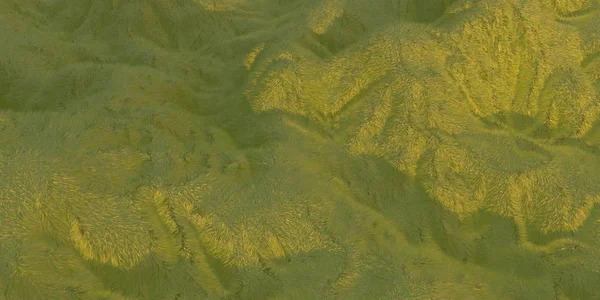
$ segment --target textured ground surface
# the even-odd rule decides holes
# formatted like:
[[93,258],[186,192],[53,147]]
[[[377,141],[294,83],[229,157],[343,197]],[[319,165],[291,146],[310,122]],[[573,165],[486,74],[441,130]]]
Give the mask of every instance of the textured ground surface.
[[0,299],[600,299],[600,0],[317,0],[0,0]]

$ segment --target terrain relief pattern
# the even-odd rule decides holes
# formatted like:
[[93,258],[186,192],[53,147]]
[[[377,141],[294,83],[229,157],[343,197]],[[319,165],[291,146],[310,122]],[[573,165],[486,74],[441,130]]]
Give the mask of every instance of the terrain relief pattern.
[[600,299],[600,3],[596,0],[76,0],[1,0],[0,9],[0,299],[596,299]]

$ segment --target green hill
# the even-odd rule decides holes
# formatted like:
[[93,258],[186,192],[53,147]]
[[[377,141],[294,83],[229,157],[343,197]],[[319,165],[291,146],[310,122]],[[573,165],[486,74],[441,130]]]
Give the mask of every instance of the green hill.
[[92,0],[0,0],[0,299],[359,299],[600,299],[600,0]]

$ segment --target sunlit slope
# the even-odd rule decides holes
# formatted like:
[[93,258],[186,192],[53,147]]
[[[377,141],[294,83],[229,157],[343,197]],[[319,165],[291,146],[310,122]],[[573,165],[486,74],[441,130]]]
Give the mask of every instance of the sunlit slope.
[[391,1],[333,0],[303,1],[281,0],[20,1],[6,0],[0,3],[0,299],[600,299],[600,36],[600,2],[596,0],[409,0]]

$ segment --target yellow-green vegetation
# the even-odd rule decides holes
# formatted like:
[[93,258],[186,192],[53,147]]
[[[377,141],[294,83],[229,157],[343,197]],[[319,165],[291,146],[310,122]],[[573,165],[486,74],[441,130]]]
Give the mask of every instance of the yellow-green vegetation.
[[600,0],[0,0],[0,300],[35,299],[526,299],[600,299]]

